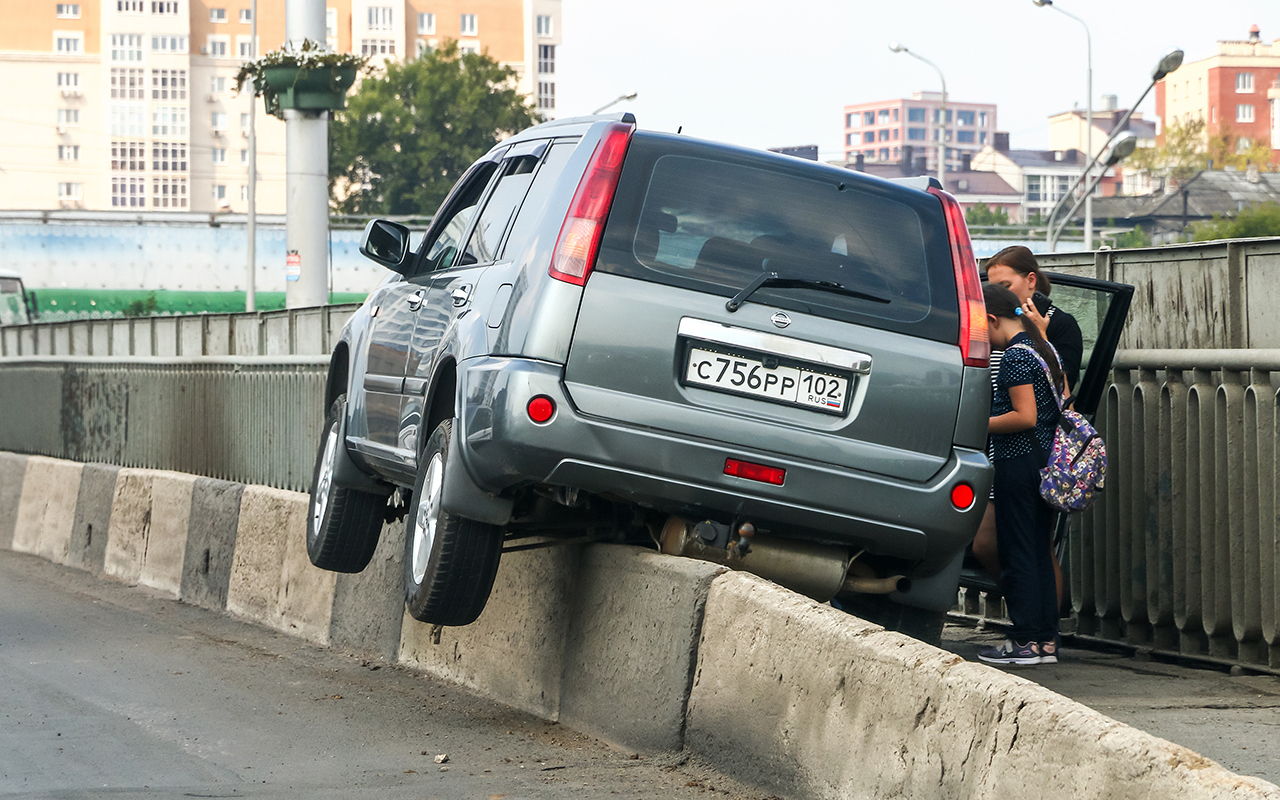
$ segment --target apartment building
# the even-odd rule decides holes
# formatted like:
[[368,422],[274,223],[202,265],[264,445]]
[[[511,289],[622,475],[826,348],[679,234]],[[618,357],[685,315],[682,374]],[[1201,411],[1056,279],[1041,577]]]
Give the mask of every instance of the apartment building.
[[1280,162],[1280,39],[1264,44],[1258,25],[1253,25],[1244,41],[1218,40],[1215,53],[1207,58],[1185,64],[1156,84],[1156,113],[1162,128],[1176,121],[1204,120],[1208,131],[1228,130],[1238,136],[1237,147],[1242,152],[1256,141],[1270,142],[1274,162]]
[[[6,87],[7,112],[0,117],[0,210],[78,208],[88,210],[238,212],[247,211],[250,108],[251,95],[234,92],[234,76],[242,62],[284,43],[285,0],[258,0],[258,42],[252,42],[250,0],[84,0],[70,3],[7,4],[7,23],[0,27],[0,79]],[[484,52],[516,70],[518,87],[548,119],[555,117],[556,51],[560,43],[560,0],[327,0],[326,39],[331,49],[390,59],[414,57],[453,38],[463,51]],[[285,124],[257,108],[257,209],[266,214],[285,213]]]
[[844,110],[844,150],[846,162],[852,162],[860,153],[866,162],[896,162],[900,160],[903,146],[911,145],[917,155],[927,156],[927,170],[937,172],[937,141],[945,134],[947,167],[951,170],[959,168],[964,154],[974,155],[990,143],[996,129],[996,104],[960,102],[947,97],[944,123],[941,92],[915,92],[909,99],[895,99],[846,106]]

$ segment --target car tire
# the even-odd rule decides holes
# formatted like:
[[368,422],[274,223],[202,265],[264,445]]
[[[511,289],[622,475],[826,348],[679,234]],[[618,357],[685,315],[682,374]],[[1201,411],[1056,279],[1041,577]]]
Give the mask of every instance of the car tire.
[[908,606],[895,602],[886,595],[857,593],[839,594],[831,604],[852,615],[881,626],[888,630],[898,632],[934,646],[940,645],[947,612]]
[[376,548],[382,527],[386,497],[337,485],[334,481],[338,460],[345,445],[341,438],[347,395],[340,395],[329,408],[313,472],[307,526],[307,549],[310,560],[317,567],[336,572],[359,573],[368,565]]
[[465,518],[445,510],[442,505],[444,481],[448,470],[465,468],[448,460],[453,419],[442,421],[430,436],[419,463],[419,470],[406,523],[405,576],[405,600],[408,613],[419,621],[450,626],[468,625],[479,617],[487,602],[496,574],[501,554],[504,532],[503,527]]

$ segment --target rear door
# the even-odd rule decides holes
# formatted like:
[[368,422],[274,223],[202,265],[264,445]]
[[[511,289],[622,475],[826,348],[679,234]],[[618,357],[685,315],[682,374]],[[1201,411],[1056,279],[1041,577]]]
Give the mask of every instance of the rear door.
[[1110,380],[1111,367],[1134,291],[1134,286],[1067,274],[1048,273],[1051,285],[1051,299],[1054,304],[1073,315],[1080,327],[1083,340],[1082,376],[1076,392],[1075,409],[1091,419],[1095,416],[1103,393]]
[[[914,481],[929,480],[951,456],[963,370],[958,338],[957,294],[945,221],[938,199],[921,191],[792,159],[637,133],[629,150],[594,272],[587,281],[565,375],[568,392],[583,413]],[[766,272],[810,282],[805,285],[763,285],[730,311],[729,301]]]

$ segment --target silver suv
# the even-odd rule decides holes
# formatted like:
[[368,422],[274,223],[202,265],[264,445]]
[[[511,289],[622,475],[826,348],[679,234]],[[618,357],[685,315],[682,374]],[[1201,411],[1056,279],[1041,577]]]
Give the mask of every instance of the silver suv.
[[634,541],[756,572],[814,597],[857,609],[860,597],[938,622],[953,602],[963,553],[976,528],[991,479],[984,448],[990,396],[984,305],[961,208],[930,179],[897,183],[786,156],[637,130],[631,115],[561,120],[537,126],[497,145],[460,177],[416,249],[402,225],[377,219],[366,228],[361,252],[394,272],[352,318],[333,354],[326,397],[329,413],[315,471],[307,549],[317,567],[360,572],[371,558],[387,508],[407,510],[406,601],[412,616],[431,623],[467,625],[483,610],[502,551],[572,539]]

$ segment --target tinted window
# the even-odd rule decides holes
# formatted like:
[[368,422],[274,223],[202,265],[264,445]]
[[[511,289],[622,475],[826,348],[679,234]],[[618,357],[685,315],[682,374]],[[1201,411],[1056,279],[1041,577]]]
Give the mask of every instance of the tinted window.
[[466,177],[458,193],[443,212],[447,216],[447,220],[425,247],[424,254],[419,264],[419,273],[450,268],[457,259],[466,230],[473,217],[485,187],[498,165],[491,162],[478,165],[470,175]]
[[461,264],[488,263],[495,261],[499,244],[511,218],[529,188],[538,159],[532,156],[521,156],[508,159],[502,164],[502,176],[479,217],[464,252]]
[[[576,146],[576,142],[561,142],[551,146],[547,151],[521,206],[518,212],[510,235],[504,248],[504,252],[513,256],[523,248],[535,230],[542,217],[542,213],[556,183]],[[557,229],[552,235],[559,234]]]
[[826,285],[818,287],[764,285],[748,301],[945,340],[953,339],[958,329],[954,275],[940,202],[930,195],[844,171],[805,165],[765,154],[658,136],[637,135],[629,150],[596,269],[730,297],[766,271],[784,278]]

